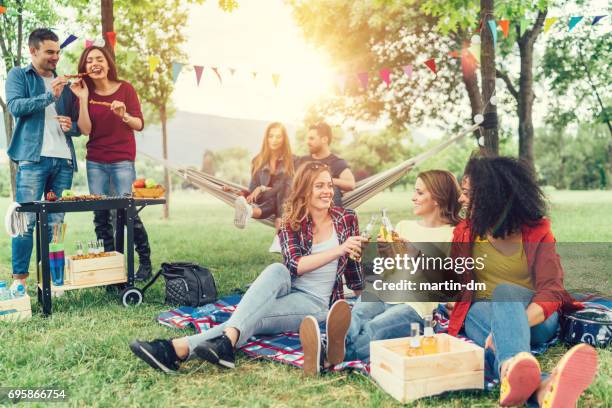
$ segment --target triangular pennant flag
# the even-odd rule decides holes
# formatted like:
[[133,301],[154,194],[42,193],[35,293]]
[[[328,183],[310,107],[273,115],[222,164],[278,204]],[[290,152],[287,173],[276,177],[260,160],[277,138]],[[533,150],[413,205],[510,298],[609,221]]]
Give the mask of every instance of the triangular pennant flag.
[[116,44],[116,33],[114,32],[106,32],[106,36],[113,49],[115,48]]
[[591,25],[595,25],[596,24],[602,19],[606,17],[606,15],[602,15],[598,16],[595,16],[593,20],[592,21]]
[[[479,62],[478,60],[469,49],[465,48],[462,51],[461,66],[464,77],[471,77],[476,70]],[[476,45],[480,46],[479,44]]]
[[367,90],[368,84],[368,78],[369,76],[367,72],[361,72],[357,74],[359,80],[362,86],[365,90]]
[[233,76],[235,73],[236,69],[234,68],[229,68],[230,74]]
[[280,77],[280,74],[276,73],[272,74],[272,78],[275,88],[276,86],[277,88]]
[[475,43],[477,44],[471,44],[469,48],[468,47],[468,51],[475,60],[479,63],[480,63],[481,48],[481,44],[479,43]]
[[212,67],[210,68],[214,71],[218,78],[221,84],[222,84],[222,79],[217,67]]
[[150,75],[153,75],[160,62],[160,58],[157,56],[150,56],[148,57],[149,69]]
[[551,27],[558,19],[558,17],[551,17],[545,19],[544,29],[544,33],[547,33],[548,31]]
[[85,48],[88,48],[92,46],[94,42],[93,40],[87,39],[85,41]]
[[173,62],[172,65],[172,71],[173,79],[173,83],[177,83],[176,82],[181,71],[184,65],[184,64]]
[[510,21],[508,20],[499,20],[498,23],[503,32],[504,38],[507,38],[509,34],[509,25]]
[[574,16],[570,17],[568,28],[568,32],[573,30],[572,29],[583,19],[583,16]]
[[346,75],[342,74],[338,74],[337,76],[336,74],[336,82],[339,90],[341,94],[344,94],[346,85],[346,79],[347,79]]
[[527,21],[525,18],[521,18],[520,21],[520,27],[519,31],[520,33],[520,37],[522,37],[525,32],[527,28]]
[[497,25],[495,21],[496,20],[488,20],[487,23],[489,27],[492,34],[493,39],[493,43],[494,47],[496,47],[497,39]]
[[0,6],[0,14],[4,14],[6,11],[6,7],[4,6]]
[[203,66],[195,65],[194,66],[194,70],[195,70],[197,86],[199,86],[204,68]]
[[252,72],[251,72],[253,79],[256,79],[257,74],[258,73],[254,71]]
[[64,48],[79,38],[77,37],[72,34],[70,34],[64,41],[60,46],[60,50]]
[[449,57],[454,58],[459,58],[460,56],[460,51],[454,50],[453,50],[448,53]]
[[406,76],[410,79],[412,78],[413,68],[411,64],[403,66],[403,70]]
[[388,89],[390,85],[390,73],[391,73],[390,69],[386,68],[382,68],[379,73],[382,80],[386,83],[387,87]]
[[475,31],[477,32],[481,32],[483,25],[483,21],[481,18],[479,21],[479,25],[477,30]]
[[424,62],[425,65],[435,74],[436,74],[436,66],[435,59],[432,58]]

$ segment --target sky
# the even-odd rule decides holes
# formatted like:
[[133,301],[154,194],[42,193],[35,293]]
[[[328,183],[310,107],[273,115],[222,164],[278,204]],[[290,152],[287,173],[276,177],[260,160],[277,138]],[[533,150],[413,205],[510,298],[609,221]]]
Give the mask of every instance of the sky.
[[[198,88],[193,69],[181,71],[174,93],[175,105],[181,110],[224,116],[266,120],[279,120],[287,122],[299,122],[306,110],[308,105],[320,95],[333,90],[333,74],[327,56],[306,43],[299,28],[293,21],[290,8],[280,0],[241,0],[237,9],[229,13],[220,10],[216,1],[208,0],[202,5],[192,5],[186,34],[188,41],[183,48],[189,56],[189,65],[203,65],[205,69]],[[222,85],[210,67],[217,67],[222,78]],[[278,84],[276,88],[271,77],[274,72],[280,75]],[[235,74],[231,75],[229,68],[236,68]],[[252,72],[257,72],[255,79]]]

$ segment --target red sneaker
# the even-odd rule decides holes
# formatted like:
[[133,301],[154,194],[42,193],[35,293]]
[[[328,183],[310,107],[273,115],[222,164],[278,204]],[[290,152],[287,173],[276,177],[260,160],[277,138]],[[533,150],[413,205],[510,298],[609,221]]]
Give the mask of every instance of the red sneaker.
[[541,371],[538,361],[529,353],[525,352],[521,352],[516,355],[510,360],[508,368],[504,377],[501,382],[500,397],[499,402],[502,407],[522,406],[539,387],[541,378],[540,379]]

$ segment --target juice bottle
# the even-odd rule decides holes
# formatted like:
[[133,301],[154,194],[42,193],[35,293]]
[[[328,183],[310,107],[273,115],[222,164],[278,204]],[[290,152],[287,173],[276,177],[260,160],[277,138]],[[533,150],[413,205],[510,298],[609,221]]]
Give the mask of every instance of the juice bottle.
[[433,327],[432,322],[433,324],[433,319],[431,315],[425,317],[424,335],[422,343],[423,354],[434,354],[438,352],[438,347],[437,340],[434,334]]
[[411,328],[410,332],[411,332],[409,343],[409,347],[406,353],[407,356],[420,356],[424,354],[419,336],[419,323],[411,323]]
[[388,242],[393,242],[393,233],[394,231],[393,226],[389,218],[386,213],[387,212],[386,208],[382,208],[382,214],[381,219],[382,225],[380,231],[380,233],[385,241]]
[[[377,219],[377,215],[373,215],[368,223],[365,228],[361,233],[360,236],[369,240],[371,239],[373,228],[374,230],[374,225]],[[356,256],[350,255],[349,257],[354,260],[358,262],[362,261],[361,260],[361,256]],[[362,246],[363,248],[363,243]]]

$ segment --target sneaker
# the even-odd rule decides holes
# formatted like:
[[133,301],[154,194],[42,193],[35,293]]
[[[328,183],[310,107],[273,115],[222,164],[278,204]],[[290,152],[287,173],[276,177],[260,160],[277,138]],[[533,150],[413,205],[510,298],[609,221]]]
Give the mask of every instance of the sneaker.
[[551,374],[551,380],[548,385],[542,401],[542,408],[548,408],[575,407],[580,396],[588,387],[594,379],[597,369],[597,352],[592,346],[585,344],[580,344],[573,347],[563,355]]
[[135,281],[141,282],[145,282],[149,280],[151,278],[152,272],[152,265],[149,263],[140,263],[137,271],[135,275]]
[[541,378],[541,370],[538,362],[529,352],[520,352],[511,359],[507,370],[500,387],[500,398],[499,400],[500,406],[507,407],[522,406],[539,387]]
[[234,224],[237,228],[241,229],[245,228],[248,221],[252,217],[253,210],[250,204],[246,200],[243,196],[239,196],[235,201],[234,205],[235,209],[235,213]]
[[129,346],[132,352],[139,358],[155,369],[160,370],[166,373],[170,373],[179,369],[180,361],[170,340],[165,340],[157,339],[150,342],[135,340],[131,342]]
[[303,351],[303,369],[305,375],[314,375],[320,372],[322,364],[322,352],[323,346],[321,340],[321,336],[318,321],[312,316],[306,316],[300,324],[299,333],[300,339]]
[[327,338],[326,359],[331,365],[335,365],[344,361],[345,353],[345,345],[346,337],[351,321],[351,308],[345,300],[338,300],[331,307],[327,317],[326,327],[327,333]]
[[270,247],[269,248],[269,252],[272,253],[281,253],[280,239],[279,239],[278,235],[275,235],[272,243]]
[[205,343],[199,345],[194,349],[194,353],[201,359],[213,364],[226,368],[235,368],[235,351],[228,337],[225,334],[220,336],[204,342]]

